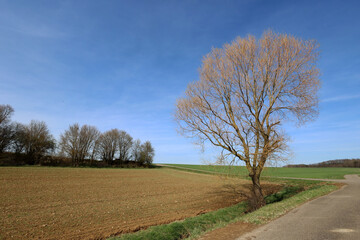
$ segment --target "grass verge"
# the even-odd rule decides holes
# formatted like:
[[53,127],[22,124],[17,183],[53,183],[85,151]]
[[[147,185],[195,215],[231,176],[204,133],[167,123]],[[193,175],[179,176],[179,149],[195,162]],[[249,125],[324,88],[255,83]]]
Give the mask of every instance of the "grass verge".
[[297,186],[287,187],[275,194],[265,197],[268,205],[256,211],[246,214],[247,206],[247,202],[242,202],[233,206],[225,208],[219,210],[194,217],[164,225],[154,226],[144,230],[135,233],[123,235],[119,237],[112,237],[111,240],[126,240],[155,239],[159,240],[182,239],[188,238],[193,239],[209,231],[225,226],[230,223],[241,221],[258,224],[262,224],[280,216],[301,204],[307,201],[326,194],[338,188],[338,186],[325,184],[317,184],[311,186],[308,190],[298,193],[300,191],[305,188],[302,186]]
[[255,211],[240,217],[235,220],[251,223],[258,224],[262,224],[266,223],[283,215],[289,211],[302,204],[308,201],[327,194],[339,188],[339,185],[325,184],[327,185],[318,185],[311,188],[305,191],[299,193],[294,196],[272,204],[267,205]]

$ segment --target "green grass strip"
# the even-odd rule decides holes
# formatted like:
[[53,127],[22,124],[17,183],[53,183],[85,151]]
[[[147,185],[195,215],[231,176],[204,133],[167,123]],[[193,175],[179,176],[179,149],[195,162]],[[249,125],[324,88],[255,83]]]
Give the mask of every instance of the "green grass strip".
[[321,186],[316,186],[306,191],[301,192],[290,198],[271,204],[265,206],[253,212],[240,217],[235,220],[256,224],[263,224],[268,222],[283,215],[289,211],[302,204],[308,201],[313,199],[327,194],[339,188],[338,186],[332,185],[323,185]]
[[[241,222],[245,222],[255,224],[264,224],[281,216],[298,206],[308,201],[313,199],[327,194],[339,188],[338,186],[332,185],[317,185],[307,190],[299,193],[291,197],[286,199],[290,191],[279,191],[284,193],[283,200],[275,203],[269,204],[261,208],[256,211],[243,215],[237,217],[226,223],[220,223],[213,226],[205,231],[201,233],[196,233],[187,238],[187,240],[197,239],[202,235],[213,230],[224,227],[231,223]],[[267,201],[275,195],[280,195],[277,193],[267,197]],[[294,190],[292,186],[290,189]]]
[[152,239],[165,240],[178,239],[182,239],[188,237],[193,234],[198,233],[204,232],[215,224],[221,222],[228,222],[242,214],[246,211],[247,205],[245,202],[243,202],[233,206],[208,213],[194,217],[188,218],[182,221],[174,222],[169,224],[151,227],[145,230],[141,231],[131,234],[126,234],[117,238],[117,237],[111,238],[109,239],[129,240]]
[[194,217],[164,225],[154,226],[138,232],[129,234],[125,234],[119,237],[112,237],[111,240],[135,240],[146,239],[150,240],[154,239],[159,240],[165,240],[191,238],[197,237],[204,233],[217,228],[225,226],[230,223],[240,221],[259,224],[264,223],[280,216],[299,205],[309,200],[319,196],[324,195],[336,189],[337,187],[333,185],[317,185],[306,191],[298,193],[302,187],[287,187],[275,194],[266,197],[268,205],[254,212],[246,214],[247,206],[247,202],[242,202],[233,206],[221,209]]

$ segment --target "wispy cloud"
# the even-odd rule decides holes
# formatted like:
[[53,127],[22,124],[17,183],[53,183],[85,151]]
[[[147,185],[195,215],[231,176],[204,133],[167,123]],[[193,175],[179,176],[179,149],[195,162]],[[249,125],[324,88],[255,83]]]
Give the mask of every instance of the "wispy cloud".
[[25,16],[22,14],[17,14],[10,11],[6,12],[2,11],[0,14],[0,18],[1,22],[0,25],[0,29],[13,32],[24,35],[33,37],[46,38],[60,38],[66,36],[66,34],[58,29],[54,25],[47,22],[46,23],[41,20],[35,18],[31,16]]
[[329,98],[326,98],[321,101],[322,102],[335,102],[349,100],[356,99],[360,98],[360,94],[356,94],[358,95],[342,95]]
[[65,34],[50,27],[45,25],[36,26],[29,24],[20,24],[12,27],[10,27],[7,29],[21,34],[28,35],[33,37],[48,38],[59,38],[65,36]]

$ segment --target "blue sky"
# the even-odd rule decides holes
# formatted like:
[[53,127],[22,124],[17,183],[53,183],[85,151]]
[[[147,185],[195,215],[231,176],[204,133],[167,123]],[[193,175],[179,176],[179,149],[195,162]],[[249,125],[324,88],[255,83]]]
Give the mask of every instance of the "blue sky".
[[284,32],[306,39],[315,39],[320,43],[321,56],[319,65],[322,75],[322,88],[320,92],[320,114],[318,120],[300,128],[290,125],[285,128],[292,140],[290,144],[294,156],[289,163],[310,163],[339,158],[360,158],[360,4],[356,1],[194,1],[4,1],[0,1],[0,104],[11,104],[15,110],[13,120],[27,124],[31,119],[44,120],[56,138],[72,123],[96,125],[101,131],[117,128],[125,130],[135,138],[152,141],[156,151],[155,163],[191,163],[196,164],[214,161],[215,157],[212,150],[203,153],[189,140],[177,134],[173,115],[176,100],[185,90],[188,83],[197,79],[202,57],[214,47],[219,47],[239,36],[250,34],[260,37],[264,30],[271,29],[276,32]]

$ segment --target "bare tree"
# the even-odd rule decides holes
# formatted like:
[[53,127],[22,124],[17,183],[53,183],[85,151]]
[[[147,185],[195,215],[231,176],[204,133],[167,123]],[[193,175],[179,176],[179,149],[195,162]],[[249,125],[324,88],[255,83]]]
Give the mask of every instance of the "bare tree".
[[14,125],[10,123],[10,119],[14,111],[14,109],[9,105],[0,105],[0,153],[1,153],[10,147],[11,144],[14,136]]
[[119,150],[119,161],[121,162],[128,161],[130,158],[130,153],[133,142],[133,138],[126,132],[124,131],[120,131],[119,134],[118,144]]
[[16,128],[15,139],[17,148],[17,152],[22,152],[26,154],[30,164],[38,163],[41,157],[54,151],[55,147],[55,138],[51,135],[49,130],[45,122],[32,120],[29,125],[18,124]]
[[76,124],[70,125],[68,130],[67,130],[62,134],[60,136],[60,141],[59,145],[61,154],[62,154],[70,158],[71,158],[73,165],[77,165],[79,161],[80,161],[78,152],[80,151],[79,148],[80,128],[79,124],[75,123]]
[[26,138],[25,134],[26,134],[25,128],[26,130],[26,125],[19,123],[16,122],[12,125],[14,125],[14,133],[11,146],[11,150],[16,153],[22,153],[24,150],[25,146],[22,139],[24,139]]
[[10,105],[0,105],[0,125],[3,124],[5,124],[9,122],[10,120],[11,115],[13,114],[14,110]]
[[87,158],[91,156],[92,150],[95,146],[96,140],[99,138],[100,134],[99,130],[96,127],[87,125],[83,125],[80,130],[79,137],[79,157],[80,161],[82,161],[86,158]]
[[87,125],[83,125],[80,129],[80,127],[77,123],[70,126],[69,125],[69,129],[64,132],[60,137],[60,144],[59,144],[61,152],[72,159],[73,165],[77,166],[85,160],[85,158],[93,156],[93,149],[98,138],[100,134],[96,127]]
[[141,145],[141,161],[139,161],[143,164],[150,165],[152,164],[155,153],[154,149],[150,141],[147,141]]
[[140,163],[141,159],[141,141],[138,139],[134,141],[132,146],[131,153],[131,154],[133,161],[138,162]]
[[102,134],[99,139],[99,153],[104,161],[109,164],[111,164],[115,157],[118,147],[118,145],[120,134],[118,129],[112,129]]
[[184,97],[178,99],[175,117],[178,123],[180,132],[188,136],[197,138],[202,143],[208,141],[222,150],[222,156],[234,163],[240,161],[244,162],[253,183],[252,192],[255,200],[254,207],[257,208],[265,204],[260,182],[260,175],[267,160],[275,160],[282,156],[287,147],[287,139],[281,127],[285,120],[293,120],[299,125],[315,118],[318,112],[318,90],[320,85],[319,71],[316,65],[318,54],[318,44],[314,41],[302,40],[286,34],[276,34],[268,30],[258,41],[252,35],[245,38],[238,38],[230,44],[226,44],[220,49],[214,49],[204,58],[200,73],[200,80],[189,84]]
[[99,135],[95,141],[91,151],[90,162],[91,165],[93,165],[94,161],[97,159],[100,154],[100,149],[101,137],[100,139],[101,134],[99,131]]
[[13,124],[0,124],[0,153],[2,153],[10,148],[13,142],[15,133],[15,125]]

